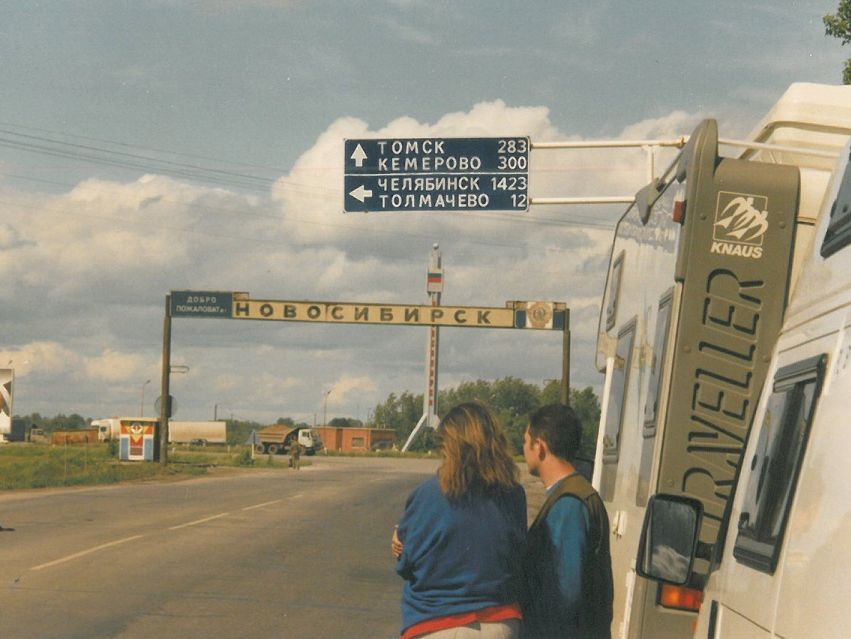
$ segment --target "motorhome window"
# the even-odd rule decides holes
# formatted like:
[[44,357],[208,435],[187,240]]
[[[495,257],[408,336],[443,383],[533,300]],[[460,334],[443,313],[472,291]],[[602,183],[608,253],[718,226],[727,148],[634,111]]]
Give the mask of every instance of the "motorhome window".
[[643,434],[647,437],[655,434],[661,390],[661,374],[667,350],[667,341],[671,319],[673,295],[672,289],[664,294],[659,304],[654,337],[652,361],[650,367],[650,376],[647,397],[647,401],[645,405]]
[[639,478],[636,493],[636,505],[641,506],[646,505],[649,493],[650,474],[655,440],[661,389],[661,375],[667,351],[667,342],[672,313],[673,289],[663,295],[658,308],[650,369],[650,376],[644,411],[644,419],[639,470]]
[[618,468],[620,436],[632,357],[636,324],[635,318],[619,333],[613,368],[611,372],[611,380],[606,412],[606,419],[604,427],[602,484],[600,493],[604,500],[611,500],[614,494],[614,486]]
[[765,572],[774,573],[786,523],[820,389],[826,357],[820,356],[780,369],[775,376],[773,392],[769,399],[753,456],[750,460],[750,476],[746,487],[734,556],[743,563]]
[[621,252],[612,265],[612,269],[608,284],[606,314],[606,331],[614,327],[616,323],[621,281],[625,256],[624,252]]
[[826,258],[851,243],[851,159],[849,159],[836,199],[832,206],[828,228],[821,249],[821,255]]

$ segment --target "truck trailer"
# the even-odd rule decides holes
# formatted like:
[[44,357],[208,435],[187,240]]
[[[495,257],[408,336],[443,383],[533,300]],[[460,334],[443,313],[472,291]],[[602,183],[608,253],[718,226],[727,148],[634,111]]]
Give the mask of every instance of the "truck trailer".
[[[215,444],[226,444],[226,421],[181,421],[169,420],[169,443],[188,443],[198,440],[202,440],[206,443]],[[98,441],[118,440],[121,422],[141,421],[146,422],[158,422],[157,418],[125,417],[114,417],[94,420],[91,424],[93,428],[98,428]]]

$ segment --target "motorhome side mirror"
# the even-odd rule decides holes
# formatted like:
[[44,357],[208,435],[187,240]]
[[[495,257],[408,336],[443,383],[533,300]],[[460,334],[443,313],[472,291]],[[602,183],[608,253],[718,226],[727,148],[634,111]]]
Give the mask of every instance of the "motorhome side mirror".
[[646,225],[649,220],[653,207],[660,197],[665,187],[664,181],[656,178],[637,192],[635,199],[636,205],[638,207],[639,215],[642,224]]
[[685,496],[658,494],[650,498],[647,507],[639,545],[636,569],[639,576],[654,580],[677,585],[683,585],[689,582],[694,562],[700,545],[699,534],[703,513],[703,507],[700,501]]

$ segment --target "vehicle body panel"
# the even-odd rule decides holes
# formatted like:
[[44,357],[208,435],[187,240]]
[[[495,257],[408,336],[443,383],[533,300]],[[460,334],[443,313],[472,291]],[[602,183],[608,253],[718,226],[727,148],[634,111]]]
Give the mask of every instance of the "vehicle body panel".
[[[828,299],[835,291],[851,289],[851,282],[837,283],[832,274],[811,265],[823,232],[836,159],[851,123],[851,88],[794,85],[749,138],[754,141],[815,151],[809,154],[792,148],[748,149],[736,157],[719,158],[710,152],[700,171],[690,170],[683,185],[687,225],[673,228],[665,251],[658,215],[670,216],[672,187],[663,190],[643,226],[639,201],[620,221],[614,242],[598,332],[597,365],[605,376],[598,454],[598,486],[610,512],[616,596],[613,637],[691,637],[696,615],[662,608],[657,602],[657,584],[635,575],[635,557],[647,493],[664,492],[698,496],[708,513],[700,539],[712,544],[724,529],[751,423],[760,401],[762,385],[778,368],[771,359],[782,325],[801,324],[802,308],[828,317],[840,302]],[[836,598],[813,587],[813,562],[832,535],[849,534],[844,505],[832,525],[824,522],[836,514],[824,507],[806,516],[797,515],[794,505],[777,575],[755,574],[749,566],[728,577],[712,571],[706,591],[724,593],[702,607],[697,636],[706,637],[711,626],[721,636],[767,636],[771,628],[783,636],[799,636],[812,613]],[[774,248],[761,244],[766,257],[757,271],[741,271],[742,250],[730,251],[730,261],[706,265],[696,254],[706,240],[715,241],[712,216],[720,211],[721,191],[735,195],[766,195],[765,209],[771,222],[783,220]],[[812,470],[810,450],[801,471],[800,490],[814,491],[830,477]],[[818,351],[822,346],[803,347],[827,329],[800,328],[801,354]],[[839,349],[838,327],[850,324],[836,315],[824,321],[832,325],[834,350]],[[800,534],[815,516],[821,517],[819,533]],[[695,584],[702,585],[711,564],[699,563]],[[763,337],[747,335],[754,325],[769,319]],[[669,345],[659,343],[666,332],[656,328],[670,316]],[[688,226],[695,214],[704,217],[705,231]],[[709,294],[714,281],[721,282],[729,280],[714,300]],[[626,358],[624,339],[631,324],[634,341]],[[837,580],[829,584],[848,599],[848,588]],[[851,274],[851,264],[837,254],[838,267]],[[841,566],[849,566],[847,551],[837,553]],[[661,310],[665,294],[672,299],[670,310]],[[779,575],[787,572],[789,582],[781,588]],[[783,319],[787,293],[793,302]],[[724,550],[729,555],[733,542],[728,539]],[[725,554],[721,572],[730,561]],[[763,285],[748,289],[757,280]]]

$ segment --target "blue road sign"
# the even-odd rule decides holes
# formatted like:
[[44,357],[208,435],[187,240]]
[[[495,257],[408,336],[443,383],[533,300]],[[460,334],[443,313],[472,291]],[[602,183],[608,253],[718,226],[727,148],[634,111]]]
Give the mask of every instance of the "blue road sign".
[[170,310],[171,317],[198,317],[231,318],[233,303],[233,292],[209,291],[171,291]]
[[357,139],[345,141],[344,212],[409,211],[490,211],[495,210],[528,211],[528,174],[530,141],[523,137],[499,138],[426,138],[404,139]]

